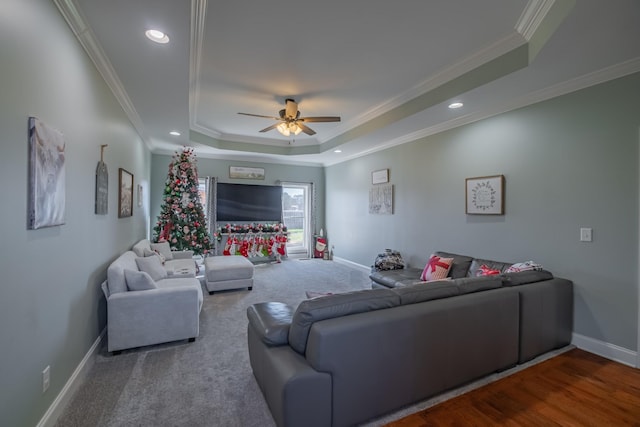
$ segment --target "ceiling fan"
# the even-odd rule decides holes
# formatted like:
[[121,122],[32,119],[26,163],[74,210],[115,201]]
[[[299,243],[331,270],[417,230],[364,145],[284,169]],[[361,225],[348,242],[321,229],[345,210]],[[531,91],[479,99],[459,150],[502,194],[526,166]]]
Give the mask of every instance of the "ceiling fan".
[[273,119],[279,122],[259,131],[266,132],[276,128],[281,134],[288,136],[291,134],[297,135],[302,132],[308,135],[314,135],[316,132],[304,124],[304,122],[340,122],[341,118],[337,116],[301,117],[298,108],[298,104],[292,99],[285,99],[285,108],[279,111],[279,117],[253,114],[247,113],[238,113],[238,114],[256,117]]

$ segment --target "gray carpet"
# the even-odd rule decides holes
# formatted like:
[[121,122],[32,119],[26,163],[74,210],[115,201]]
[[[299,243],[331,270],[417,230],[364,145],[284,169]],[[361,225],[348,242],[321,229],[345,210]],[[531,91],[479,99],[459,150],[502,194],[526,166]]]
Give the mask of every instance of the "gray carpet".
[[[246,342],[246,308],[253,303],[267,301],[279,301],[296,306],[305,299],[307,292],[337,293],[370,288],[370,282],[366,273],[336,262],[309,259],[305,260],[287,260],[280,264],[264,264],[256,266],[253,291],[239,290],[220,292],[210,296],[205,291],[203,308],[200,318],[200,337],[193,343],[179,342],[128,350],[117,356],[111,356],[103,347],[85,381],[57,422],[56,427],[91,426],[165,426],[270,427],[275,425],[266,404],[251,372]],[[526,364],[482,379],[364,424],[367,427],[377,427],[499,379],[567,350],[566,348],[545,355]]]
[[370,282],[366,273],[339,263],[317,259],[287,260],[279,264],[261,264],[256,266],[253,291],[239,290],[220,292],[210,295],[205,292],[203,309],[200,316],[200,335],[194,343],[178,342],[124,351],[119,356],[111,356],[103,346],[87,378],[57,422],[57,427],[78,426],[254,426],[267,427],[275,424],[252,374],[248,357],[246,331],[247,325],[246,308],[253,303],[267,301],[279,301],[297,306],[306,296],[306,291],[338,293],[370,288]]

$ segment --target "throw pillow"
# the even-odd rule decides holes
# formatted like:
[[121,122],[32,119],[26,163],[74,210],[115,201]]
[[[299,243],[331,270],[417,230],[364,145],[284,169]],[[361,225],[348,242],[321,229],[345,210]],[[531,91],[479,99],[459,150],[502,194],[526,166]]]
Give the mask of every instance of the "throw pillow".
[[165,258],[162,254],[157,251],[149,250],[151,249],[144,248],[143,252],[143,256],[146,257],[154,256],[159,258],[161,262],[161,264],[164,264],[165,262]]
[[492,269],[487,266],[487,265],[484,264],[480,266],[476,275],[478,276],[482,276],[497,275],[501,273],[501,271],[496,269]]
[[453,262],[453,258],[442,258],[435,255],[431,255],[421,275],[421,281],[430,281],[441,280],[446,278]]
[[174,258],[173,257],[171,249],[169,243],[165,241],[166,242],[152,243],[150,245],[152,250],[156,251],[161,254],[163,255],[166,260],[170,260]]
[[542,265],[536,263],[532,261],[525,261],[527,262],[517,263],[512,265],[504,272],[507,273],[518,272],[522,271],[541,270],[543,270]]
[[167,271],[163,266],[160,260],[157,256],[151,256],[149,257],[140,257],[136,258],[136,263],[139,270],[146,273],[155,281],[157,281],[167,277]]
[[142,291],[147,290],[156,289],[157,287],[154,281],[149,274],[145,272],[125,269],[124,272],[125,280],[129,291]]

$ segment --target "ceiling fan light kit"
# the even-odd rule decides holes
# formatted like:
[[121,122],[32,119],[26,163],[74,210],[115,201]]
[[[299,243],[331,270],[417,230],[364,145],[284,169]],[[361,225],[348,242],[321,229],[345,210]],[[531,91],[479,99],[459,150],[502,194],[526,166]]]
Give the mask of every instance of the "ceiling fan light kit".
[[287,124],[286,122],[283,122],[278,125],[277,125],[276,129],[283,135],[286,136],[290,136],[292,132],[295,135],[299,135],[302,131],[302,130],[297,124],[292,122]]
[[298,104],[292,99],[285,99],[285,108],[279,111],[279,117],[260,115],[248,113],[238,113],[238,114],[256,117],[273,119],[279,122],[259,131],[266,132],[276,128],[282,135],[289,137],[292,134],[297,135],[303,132],[308,135],[313,135],[317,133],[302,122],[340,122],[341,118],[337,116],[304,117],[300,117],[300,112],[298,109]]

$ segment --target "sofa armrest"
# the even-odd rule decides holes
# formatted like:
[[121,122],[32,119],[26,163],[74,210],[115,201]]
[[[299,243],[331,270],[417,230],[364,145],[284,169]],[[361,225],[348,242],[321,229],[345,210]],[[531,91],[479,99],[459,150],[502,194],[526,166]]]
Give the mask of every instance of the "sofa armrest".
[[107,300],[108,316],[108,345],[109,351],[113,351],[130,348],[197,337],[199,333],[199,312],[198,289],[194,287],[171,287],[140,291],[130,291],[111,294]]
[[294,312],[292,307],[282,303],[276,302],[267,302],[250,305],[247,309],[247,316],[256,333],[262,342],[270,346],[276,346],[288,344],[288,338],[291,322]]
[[190,250],[186,250],[182,251],[172,251],[172,255],[174,259],[191,259],[193,256],[194,252]]

